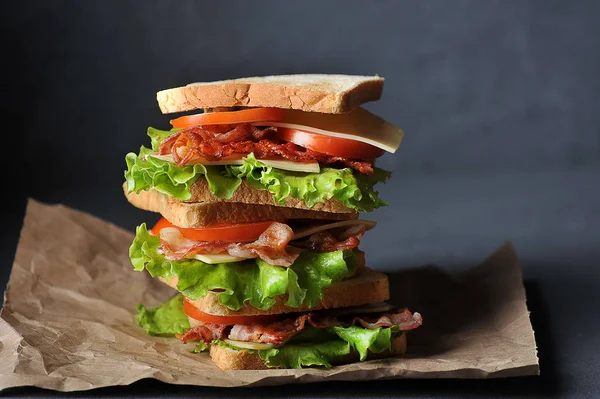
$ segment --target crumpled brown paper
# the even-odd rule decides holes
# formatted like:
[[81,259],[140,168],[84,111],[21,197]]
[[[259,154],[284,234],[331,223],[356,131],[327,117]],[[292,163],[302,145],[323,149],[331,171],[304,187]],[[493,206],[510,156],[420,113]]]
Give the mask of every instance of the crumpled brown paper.
[[132,270],[127,253],[133,234],[89,215],[60,205],[50,206],[30,199],[0,318],[0,389],[17,386],[34,386],[62,391],[83,390],[114,385],[129,384],[143,378],[154,378],[168,383],[230,387],[249,385],[271,385],[329,380],[363,380],[389,378],[479,378],[539,374],[535,341],[526,306],[521,270],[511,244],[505,244],[480,265],[460,276],[451,276],[434,267],[424,267],[390,275],[392,302],[422,313],[425,325],[408,333],[409,353],[404,356],[340,366],[327,370],[316,369],[249,371],[222,371],[215,367],[207,354],[194,354],[176,338],[148,337],[136,324],[133,316],[136,304],[156,305],[172,296],[175,291],[144,274]]

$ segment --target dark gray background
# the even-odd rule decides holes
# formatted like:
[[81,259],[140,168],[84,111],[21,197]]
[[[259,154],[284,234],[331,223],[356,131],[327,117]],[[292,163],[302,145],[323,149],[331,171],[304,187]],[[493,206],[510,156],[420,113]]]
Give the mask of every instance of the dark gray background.
[[[125,154],[146,143],[146,126],[168,127],[168,116],[161,115],[154,97],[158,90],[192,82],[256,75],[299,73],[378,74],[386,78],[383,99],[366,107],[405,129],[405,140],[397,153],[383,156],[378,165],[394,171],[393,178],[379,192],[392,205],[368,215],[380,224],[363,239],[370,265],[385,271],[433,262],[450,269],[467,267],[479,261],[506,240],[512,240],[522,260],[533,323],[540,348],[542,377],[494,381],[399,381],[352,384],[323,384],[262,390],[225,390],[177,387],[146,381],[128,388],[108,389],[81,395],[216,395],[335,395],[412,396],[549,395],[600,396],[597,375],[600,369],[600,321],[597,316],[600,293],[600,1],[438,1],[239,1],[233,2],[151,1],[46,1],[11,2],[1,17],[4,43],[2,96],[4,168],[3,198],[10,202],[2,231],[0,281],[7,281],[27,197],[82,209],[130,230],[143,221],[153,222],[158,216],[132,208],[121,193]],[[15,390],[12,394],[52,394],[38,390]]]

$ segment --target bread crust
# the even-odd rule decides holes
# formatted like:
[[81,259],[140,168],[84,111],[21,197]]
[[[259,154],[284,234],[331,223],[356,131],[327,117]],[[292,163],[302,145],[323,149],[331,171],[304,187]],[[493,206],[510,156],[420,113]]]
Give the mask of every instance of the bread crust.
[[304,201],[291,197],[286,198],[285,205],[281,205],[276,202],[272,193],[267,190],[260,190],[252,186],[244,179],[231,198],[229,199],[218,198],[212,194],[209,188],[208,183],[204,177],[199,177],[190,187],[191,199],[184,201],[188,203],[209,202],[230,202],[252,204],[269,205],[283,207],[335,213],[345,213],[358,214],[354,209],[344,206],[342,202],[334,198],[316,204],[310,209]]
[[[284,222],[291,219],[349,220],[358,218],[358,213],[354,211],[350,212],[330,212],[260,204],[225,201],[201,202],[190,203],[181,201],[153,189],[146,191],[142,191],[138,194],[134,193],[128,193],[124,183],[125,196],[130,203],[138,208],[159,213],[176,226],[187,228],[200,228],[209,226],[219,223],[247,223],[263,221],[275,221]],[[250,187],[249,189],[261,191]]]
[[[257,351],[251,352],[244,350],[235,350],[230,348],[217,345],[210,345],[210,355],[214,363],[222,370],[262,370],[269,369],[259,355]],[[403,334],[392,340],[392,350],[388,350],[378,353],[369,352],[367,360],[386,358],[400,355],[406,353],[407,349],[407,345],[406,334]],[[335,361],[334,364],[346,364],[356,362],[360,360],[358,352],[354,351],[353,352]]]
[[157,93],[158,104],[163,114],[199,109],[225,107],[273,107],[323,113],[343,113],[348,112],[367,102],[378,100],[382,95],[384,79],[377,76],[328,75],[286,75],[244,78],[204,83],[193,83],[185,86],[163,90]]
[[[211,292],[202,298],[190,302],[200,310],[205,313],[222,316],[241,316],[264,315],[311,311],[325,309],[356,306],[387,301],[390,297],[389,290],[389,283],[387,275],[365,267],[360,275],[339,282],[325,289],[323,299],[314,308],[309,308],[305,305],[295,308],[284,305],[289,296],[283,295],[275,298],[276,304],[268,310],[257,309],[248,304],[236,311],[232,310],[218,302],[219,293]],[[174,288],[177,284],[177,278],[173,277],[169,280],[159,277],[161,281]]]

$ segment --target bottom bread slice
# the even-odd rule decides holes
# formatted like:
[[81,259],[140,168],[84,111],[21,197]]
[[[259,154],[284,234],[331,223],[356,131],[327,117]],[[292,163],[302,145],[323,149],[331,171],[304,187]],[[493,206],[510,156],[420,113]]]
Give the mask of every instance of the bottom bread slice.
[[[210,355],[214,363],[222,370],[264,370],[269,368],[260,357],[257,351],[250,351],[242,349],[238,350],[227,347],[216,345],[210,345]],[[403,334],[392,340],[392,349],[377,353],[368,352],[367,360],[397,356],[406,353],[407,347],[406,334]],[[347,364],[360,361],[358,352],[354,351],[349,354],[336,360],[333,364]]]

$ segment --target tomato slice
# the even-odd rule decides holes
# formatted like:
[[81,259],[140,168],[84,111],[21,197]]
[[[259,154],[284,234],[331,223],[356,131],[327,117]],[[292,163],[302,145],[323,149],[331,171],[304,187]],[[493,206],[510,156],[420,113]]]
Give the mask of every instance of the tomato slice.
[[223,325],[233,325],[268,324],[282,317],[279,315],[244,316],[221,316],[204,313],[191,303],[188,299],[184,297],[183,309],[186,314],[187,315],[192,318],[207,323],[211,323]]
[[384,154],[384,150],[369,144],[353,140],[327,136],[320,134],[289,128],[280,128],[278,130],[278,137],[283,140],[288,141],[311,150],[325,154],[353,159],[372,160]]
[[246,241],[254,241],[274,222],[270,221],[252,223],[225,225],[220,225],[203,228],[182,228],[174,225],[165,218],[161,218],[151,230],[152,235],[159,235],[161,229],[168,227],[174,227],[178,229],[185,238],[198,241],[233,241],[237,242]]
[[169,121],[174,128],[186,128],[191,126],[225,124],[248,123],[268,121],[282,121],[284,114],[283,110],[278,108],[252,108],[237,111],[223,112],[214,112],[183,116]]

